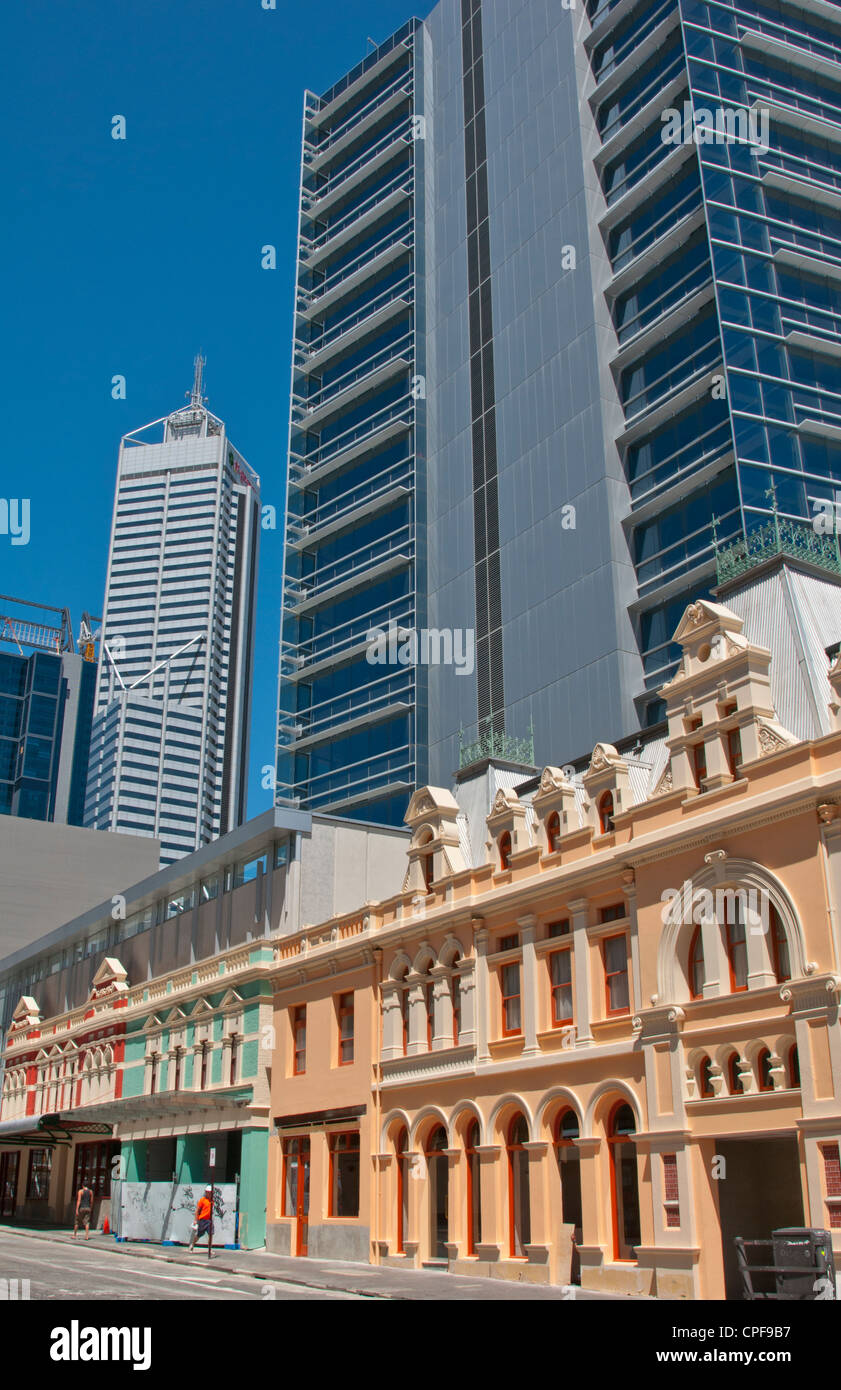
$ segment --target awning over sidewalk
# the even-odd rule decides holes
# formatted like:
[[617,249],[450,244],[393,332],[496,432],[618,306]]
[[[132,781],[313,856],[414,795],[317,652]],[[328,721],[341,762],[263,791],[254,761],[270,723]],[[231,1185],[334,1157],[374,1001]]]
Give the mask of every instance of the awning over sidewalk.
[[130,1120],[173,1118],[195,1112],[208,1112],[228,1107],[247,1108],[252,1102],[253,1088],[250,1084],[224,1088],[217,1088],[211,1091],[175,1091],[141,1095],[85,1106],[85,1113],[93,1118],[114,1125]]
[[99,1119],[82,1121],[63,1116],[59,1113],[31,1116],[0,1122],[0,1144],[13,1143],[27,1146],[36,1145],[41,1146],[70,1145],[77,1134],[88,1134],[109,1137],[111,1133],[111,1125]]

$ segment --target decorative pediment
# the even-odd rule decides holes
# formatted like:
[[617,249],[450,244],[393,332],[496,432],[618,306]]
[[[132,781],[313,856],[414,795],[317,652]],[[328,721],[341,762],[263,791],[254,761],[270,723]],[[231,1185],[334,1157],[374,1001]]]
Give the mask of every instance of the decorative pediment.
[[604,772],[616,768],[625,769],[627,765],[614,746],[606,743],[597,743],[594,749],[587,772],[584,777],[588,777],[592,774]]
[[497,790],[493,803],[491,813],[492,816],[504,815],[520,806],[519,799],[515,791],[501,788]]
[[179,1006],[174,1006],[166,1016],[165,1022],[168,1027],[177,1027],[187,1021],[187,1016]]
[[126,970],[117,958],[107,957],[102,962],[94,975],[89,1000],[98,1000],[108,996],[127,992],[128,988]]
[[743,621],[736,613],[722,605],[706,600],[699,600],[687,607],[672,640],[678,643],[683,643],[688,639],[694,641],[698,639],[706,628],[719,632],[742,632]]
[[160,1016],[156,1014],[152,1014],[144,1021],[141,1032],[148,1033],[158,1032],[162,1031],[164,1024]]
[[671,761],[669,759],[654,789],[651,794],[652,797],[656,797],[666,795],[673,790],[673,775]]
[[229,988],[224,994],[220,1003],[220,1007],[224,1009],[233,1008],[242,1005],[244,999],[235,989]]
[[425,819],[431,816],[439,816],[446,819],[454,819],[458,816],[460,808],[452,794],[447,789],[431,786],[420,787],[413,795],[404,817],[404,823],[412,828]]
[[758,736],[760,757],[771,754],[799,742],[799,740],[781,725],[775,721],[760,719],[758,723]]
[[200,1015],[207,1014],[212,1014],[215,1012],[206,998],[202,997],[196,1000],[191,1011],[191,1017],[195,1018]]
[[21,996],[13,1015],[8,1031],[10,1035],[22,1032],[31,1029],[36,1029],[40,1026],[41,1018],[39,1007],[35,999],[30,996]]

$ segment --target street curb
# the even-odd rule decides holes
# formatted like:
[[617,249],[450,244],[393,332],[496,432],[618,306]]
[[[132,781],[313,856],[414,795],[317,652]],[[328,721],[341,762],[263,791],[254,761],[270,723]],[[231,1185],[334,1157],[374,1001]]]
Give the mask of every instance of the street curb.
[[[417,1301],[409,1293],[399,1292],[388,1293],[372,1287],[352,1288],[336,1283],[307,1280],[293,1273],[247,1270],[211,1259],[211,1266],[220,1272],[251,1278],[264,1284],[274,1282],[322,1291],[348,1294],[384,1301]],[[97,1243],[93,1247],[102,1252],[140,1256],[189,1268],[202,1268],[201,1260],[157,1253],[158,1247],[147,1243],[114,1242],[105,1245]],[[67,1234],[35,1231],[30,1228],[17,1228],[10,1226],[0,1230],[37,1240],[71,1246],[89,1244],[93,1242],[75,1241]],[[535,1302],[577,1302],[576,1296],[566,1299],[560,1291],[556,1299],[538,1298]],[[469,1300],[472,1301],[505,1302],[504,1298]],[[582,1301],[602,1301],[597,1295],[595,1300],[588,1297]],[[465,1279],[465,1276],[449,1275],[449,1278]],[[209,1263],[205,1255],[204,1264]],[[548,1286],[538,1286],[545,1290]]]

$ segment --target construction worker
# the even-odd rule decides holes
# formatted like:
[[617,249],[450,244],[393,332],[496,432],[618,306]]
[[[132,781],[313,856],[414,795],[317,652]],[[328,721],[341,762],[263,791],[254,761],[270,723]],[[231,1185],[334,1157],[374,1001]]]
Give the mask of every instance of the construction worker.
[[198,1239],[207,1233],[209,1242],[212,1224],[212,1188],[207,1186],[197,1204],[195,1215],[195,1222],[193,1226],[189,1249],[192,1251]]

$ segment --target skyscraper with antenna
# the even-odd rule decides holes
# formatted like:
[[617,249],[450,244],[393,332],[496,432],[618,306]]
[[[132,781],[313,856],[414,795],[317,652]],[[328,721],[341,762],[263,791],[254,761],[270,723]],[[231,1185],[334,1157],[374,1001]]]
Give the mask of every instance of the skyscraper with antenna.
[[247,811],[248,748],[260,507],[258,478],[228,438],[224,422],[207,409],[203,383],[205,359],[197,355],[188,405],[127,435],[121,440],[108,566],[85,814],[88,827],[160,837],[162,863],[170,863],[242,823]]

